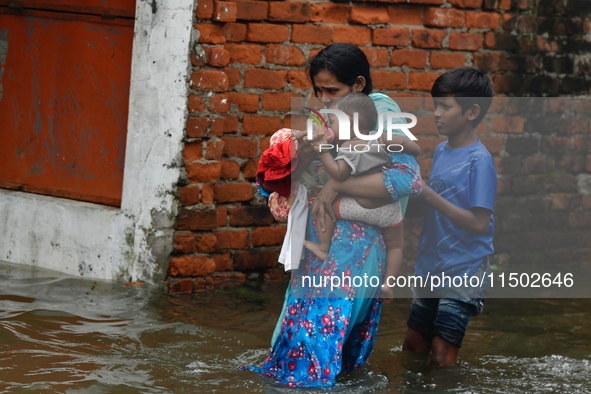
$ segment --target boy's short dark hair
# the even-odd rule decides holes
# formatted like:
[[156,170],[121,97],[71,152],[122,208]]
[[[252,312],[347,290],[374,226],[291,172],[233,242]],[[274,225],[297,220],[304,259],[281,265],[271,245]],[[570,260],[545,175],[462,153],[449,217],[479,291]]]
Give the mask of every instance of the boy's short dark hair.
[[377,110],[373,101],[368,95],[360,92],[354,92],[346,95],[333,102],[330,108],[337,108],[352,118],[354,113],[358,113],[359,115],[358,121],[359,131],[364,131],[369,132],[375,129],[377,122],[378,115]]
[[486,114],[492,102],[493,92],[492,82],[483,72],[474,67],[466,66],[453,69],[443,74],[437,78],[431,90],[432,97],[440,97],[453,96],[464,112],[474,104],[478,104],[480,108],[480,116],[473,121],[473,127],[476,127],[482,120]]

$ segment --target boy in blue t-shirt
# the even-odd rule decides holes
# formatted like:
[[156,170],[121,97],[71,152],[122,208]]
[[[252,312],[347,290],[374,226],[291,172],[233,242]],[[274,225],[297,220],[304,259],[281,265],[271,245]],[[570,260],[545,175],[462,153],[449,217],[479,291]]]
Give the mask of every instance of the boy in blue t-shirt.
[[[424,185],[422,194],[409,204],[407,216],[413,216],[413,211],[425,212],[415,265],[415,273],[426,279],[425,285],[414,289],[415,296],[413,300],[403,349],[419,352],[431,352],[431,364],[441,366],[454,364],[471,316],[482,312],[483,298],[489,287],[488,276],[490,269],[487,257],[493,253],[493,237],[494,227],[493,212],[497,188],[497,177],[493,157],[475,136],[474,129],[481,121],[490,107],[493,91],[490,79],[477,69],[470,67],[460,67],[442,74],[435,82],[431,91],[435,105],[434,120],[439,133],[449,138],[435,149],[429,183]],[[431,291],[432,284],[436,290]]]

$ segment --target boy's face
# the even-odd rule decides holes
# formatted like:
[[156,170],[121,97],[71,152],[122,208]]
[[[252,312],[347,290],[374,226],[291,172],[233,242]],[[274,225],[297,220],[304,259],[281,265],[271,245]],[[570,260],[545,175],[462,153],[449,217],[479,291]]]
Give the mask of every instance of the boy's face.
[[434,97],[435,110],[434,113],[434,118],[436,126],[440,134],[450,137],[454,136],[472,128],[472,122],[475,118],[473,114],[473,108],[468,108],[463,114],[461,107],[453,96],[449,96],[445,97]]

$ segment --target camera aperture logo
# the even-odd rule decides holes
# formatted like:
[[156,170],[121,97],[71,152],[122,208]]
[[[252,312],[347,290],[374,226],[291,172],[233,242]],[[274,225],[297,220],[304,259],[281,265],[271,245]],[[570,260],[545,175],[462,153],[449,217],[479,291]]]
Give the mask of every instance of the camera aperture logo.
[[[384,116],[386,119],[386,136],[389,141],[392,137],[394,130],[400,130],[411,140],[416,141],[417,139],[409,129],[417,125],[417,117],[411,113],[399,112],[382,112],[378,114],[378,128],[374,134],[364,134],[359,131],[359,115],[356,111],[353,115],[353,131],[356,138],[366,141],[374,141],[379,139],[384,132]],[[311,117],[306,121],[307,139],[313,139],[313,127],[314,121],[319,126],[328,129],[327,124],[322,115],[332,114],[337,118],[338,124],[338,139],[342,141],[346,141],[351,139],[351,126],[350,117],[342,111],[335,109],[321,109],[318,111],[306,108],[312,112]],[[372,149],[384,150],[390,153],[402,152],[403,148],[400,144],[369,143],[352,147],[339,147],[339,145],[329,144],[319,144],[319,151],[336,148],[337,152],[340,150],[352,151],[359,153],[367,152]],[[406,118],[410,119],[410,123],[393,123]]]

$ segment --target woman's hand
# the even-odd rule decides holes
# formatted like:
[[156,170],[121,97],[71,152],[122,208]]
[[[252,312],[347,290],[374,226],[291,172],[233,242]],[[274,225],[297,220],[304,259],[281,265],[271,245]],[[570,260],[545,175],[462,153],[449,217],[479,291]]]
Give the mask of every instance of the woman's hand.
[[333,179],[329,179],[325,186],[321,190],[312,205],[311,210],[314,219],[319,229],[324,232],[326,228],[325,224],[327,219],[326,216],[328,215],[330,220],[336,221],[336,217],[332,209],[332,204],[338,194],[334,189],[333,185],[335,181]]

